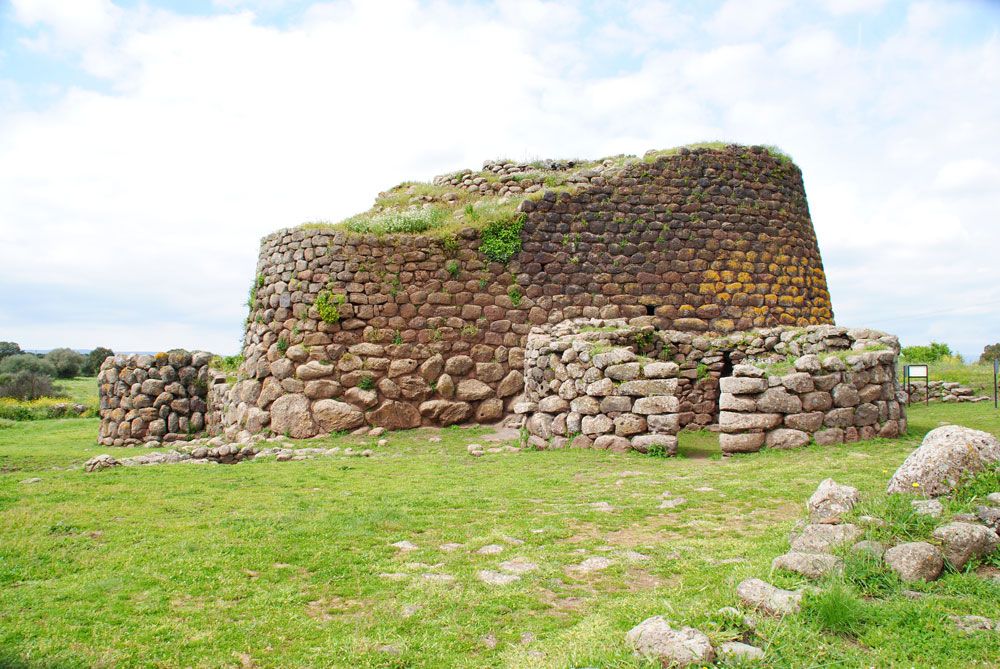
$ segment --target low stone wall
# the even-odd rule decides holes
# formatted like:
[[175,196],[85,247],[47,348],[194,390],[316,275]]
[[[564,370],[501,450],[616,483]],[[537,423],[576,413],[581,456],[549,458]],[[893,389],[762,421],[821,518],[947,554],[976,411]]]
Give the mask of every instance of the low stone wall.
[[525,400],[515,405],[515,411],[527,415],[526,425],[530,444],[542,448],[557,448],[567,445],[624,451],[632,449],[643,453],[655,449],[670,455],[676,453],[678,428],[678,366],[675,362],[655,361],[641,357],[633,349],[654,335],[652,326],[634,329],[585,324],[589,321],[568,321],[556,326],[533,331],[528,340],[525,363]]
[[990,396],[977,396],[974,389],[956,382],[932,381],[925,385],[922,380],[913,382],[909,389],[903,389],[909,392],[906,400],[910,403],[925,402],[929,397],[929,401],[939,401],[947,403],[957,403],[968,402],[977,403],[991,400]]
[[779,374],[765,366],[737,365],[732,376],[720,380],[720,444],[724,453],[756,452],[766,445],[771,448],[791,448],[803,446],[812,441],[821,445],[833,444],[882,437],[893,438],[906,431],[906,421],[895,376],[895,364],[899,350],[887,349],[855,353],[808,354],[795,359],[789,370]]
[[655,319],[641,317],[633,319],[579,319],[535,328],[529,336],[525,357],[525,397],[513,409],[523,415],[530,442],[539,447],[558,447],[568,444],[605,448],[647,450],[651,443],[673,453],[678,429],[709,427],[722,431],[720,442],[724,453],[757,451],[764,446],[790,448],[811,442],[826,444],[878,437],[895,437],[907,429],[895,371],[899,348],[897,338],[875,330],[825,326],[761,329],[712,337],[655,328]]
[[206,426],[207,396],[214,373],[208,368],[213,354],[197,351],[175,350],[154,355],[116,355],[105,360],[98,376],[101,421],[98,440],[101,445],[120,446],[186,440],[203,432]]

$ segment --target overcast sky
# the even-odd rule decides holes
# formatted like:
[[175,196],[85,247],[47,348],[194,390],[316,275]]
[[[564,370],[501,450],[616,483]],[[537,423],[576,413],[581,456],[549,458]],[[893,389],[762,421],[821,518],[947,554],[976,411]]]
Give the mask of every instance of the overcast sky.
[[839,324],[874,326],[900,335],[905,345],[941,339],[972,358],[1000,335],[1000,2],[883,2],[872,0],[683,2],[523,0],[480,2],[223,0],[209,1],[0,0],[0,338],[31,348],[108,346],[118,350],[160,350],[179,346],[237,353],[260,236],[313,219],[338,220],[368,207],[377,192],[404,180],[425,179],[491,158],[598,157],[713,139],[779,145],[801,166]]

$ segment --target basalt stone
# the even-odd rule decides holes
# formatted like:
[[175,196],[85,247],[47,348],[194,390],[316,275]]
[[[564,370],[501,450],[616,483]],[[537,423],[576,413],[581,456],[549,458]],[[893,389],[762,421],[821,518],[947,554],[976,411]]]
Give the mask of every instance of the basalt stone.
[[756,433],[744,433],[738,434],[720,433],[719,438],[721,449],[723,453],[742,453],[757,452],[763,447],[766,435],[762,432]]
[[486,384],[478,380],[472,379],[467,379],[459,382],[456,392],[456,399],[463,401],[473,401],[485,399],[494,395],[493,389]]
[[480,402],[476,410],[475,417],[476,421],[480,423],[491,423],[499,420],[503,417],[504,411],[504,405],[503,400],[496,398],[489,398]]
[[303,394],[286,394],[274,401],[270,406],[271,420],[271,430],[278,435],[284,435],[294,438],[307,438],[316,435],[316,428],[310,413],[310,400]]

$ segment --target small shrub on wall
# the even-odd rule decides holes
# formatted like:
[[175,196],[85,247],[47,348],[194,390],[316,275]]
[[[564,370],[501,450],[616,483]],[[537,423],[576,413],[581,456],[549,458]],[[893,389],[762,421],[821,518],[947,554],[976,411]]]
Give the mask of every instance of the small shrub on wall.
[[346,302],[345,296],[341,294],[335,294],[328,290],[323,290],[317,297],[315,305],[320,317],[324,322],[331,323],[336,323],[340,321],[341,315],[339,307]]
[[521,250],[522,246],[521,234],[524,226],[525,217],[524,213],[516,213],[507,217],[499,218],[482,228],[480,250],[492,261],[506,263]]

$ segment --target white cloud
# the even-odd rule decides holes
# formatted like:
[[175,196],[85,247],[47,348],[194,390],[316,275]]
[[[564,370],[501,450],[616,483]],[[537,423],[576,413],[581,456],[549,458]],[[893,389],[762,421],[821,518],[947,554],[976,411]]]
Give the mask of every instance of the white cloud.
[[[882,44],[860,45],[789,2],[728,2],[712,17],[693,16],[691,6],[647,0],[601,5],[601,26],[574,1],[507,0],[494,6],[443,2],[325,2],[306,7],[281,27],[269,26],[260,14],[282,9],[280,0],[219,0],[226,14],[186,17],[142,5],[125,11],[105,2],[16,2],[16,15],[31,36],[59,45],[58,53],[107,78],[110,89],[66,88],[50,105],[31,107],[21,102],[24,82],[4,81],[0,115],[0,285],[69,286],[92,299],[94,319],[85,323],[30,322],[8,308],[0,316],[27,347],[88,344],[64,341],[68,331],[120,348],[203,347],[225,352],[235,351],[260,235],[307,220],[340,218],[367,207],[376,193],[395,183],[467,166],[497,155],[521,157],[596,156],[712,139],[779,144],[802,166],[839,319],[857,324],[917,311],[923,306],[960,306],[989,298],[975,287],[995,282],[991,249],[1000,241],[995,225],[1000,134],[1000,47],[997,40],[948,42],[939,27],[958,11],[918,5]],[[885,321],[911,338],[925,337],[930,325]],[[972,322],[989,317],[961,313],[964,346],[975,347]],[[828,9],[837,15],[865,8],[848,1]]]

